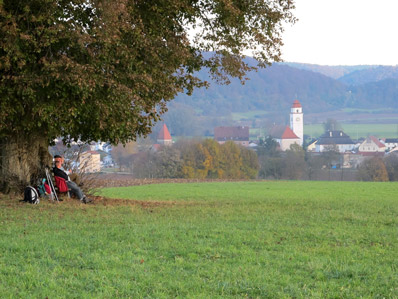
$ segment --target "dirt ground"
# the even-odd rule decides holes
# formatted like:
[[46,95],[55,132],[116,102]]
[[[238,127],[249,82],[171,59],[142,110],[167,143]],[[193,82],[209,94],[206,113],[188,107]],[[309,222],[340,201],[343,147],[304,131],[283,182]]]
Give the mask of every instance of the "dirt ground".
[[[209,180],[187,179],[137,179],[128,174],[94,174],[87,177],[83,180],[83,189],[93,201],[85,205],[72,196],[70,199],[65,195],[60,196],[61,201],[57,202],[44,198],[40,198],[40,206],[52,204],[58,204],[72,206],[77,206],[86,207],[94,205],[107,206],[131,206],[138,205],[144,208],[150,209],[156,207],[169,207],[182,204],[185,205],[193,203],[169,201],[165,202],[161,201],[145,201],[125,199],[108,198],[100,196],[93,196],[94,188],[113,187],[120,187],[146,185],[151,184],[174,183],[210,182],[239,181],[237,180]],[[13,207],[26,204],[25,202],[20,202],[23,198],[23,194],[10,195],[0,194],[0,205],[4,206]]]

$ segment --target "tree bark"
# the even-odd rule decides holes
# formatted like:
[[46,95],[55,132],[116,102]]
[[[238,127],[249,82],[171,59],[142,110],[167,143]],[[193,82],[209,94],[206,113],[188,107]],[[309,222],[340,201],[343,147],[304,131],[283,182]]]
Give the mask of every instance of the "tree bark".
[[49,142],[45,136],[37,135],[35,136],[31,135],[27,137],[22,135],[19,135],[0,140],[0,192],[7,193],[13,192],[14,193],[22,191],[24,187],[32,184],[36,184],[39,178],[45,177],[45,166],[51,166],[52,158],[48,150]]

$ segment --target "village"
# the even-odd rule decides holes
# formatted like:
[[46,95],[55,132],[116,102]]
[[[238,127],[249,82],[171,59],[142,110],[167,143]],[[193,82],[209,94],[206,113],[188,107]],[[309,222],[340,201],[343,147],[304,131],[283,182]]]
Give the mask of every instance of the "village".
[[[290,125],[279,125],[275,124],[270,128],[268,138],[272,138],[276,143],[276,149],[282,156],[294,146],[298,146],[303,149],[308,157],[317,157],[326,152],[334,152],[336,156],[325,165],[321,165],[323,168],[340,169],[357,169],[365,160],[373,158],[382,158],[389,155],[398,155],[398,138],[378,138],[374,136],[369,136],[354,140],[342,130],[328,130],[316,139],[305,138],[304,125],[304,114],[302,104],[296,99],[292,104],[290,111]],[[113,147],[109,144],[102,142],[94,142],[87,146],[77,146],[73,152],[74,161],[72,165],[81,172],[94,173],[115,169],[120,171],[123,167],[117,159],[116,153],[112,154]],[[238,145],[256,152],[263,141],[262,138],[250,139],[250,126],[220,126],[214,128],[214,140],[221,145],[231,141]],[[175,142],[166,124],[163,123],[157,136],[156,143],[147,142],[140,150],[136,149],[130,158],[134,160],[141,157],[140,151],[155,153],[166,147],[172,146]],[[57,149],[57,145],[51,149],[54,154],[59,153],[63,154],[62,140],[56,140],[55,143],[62,146]]]

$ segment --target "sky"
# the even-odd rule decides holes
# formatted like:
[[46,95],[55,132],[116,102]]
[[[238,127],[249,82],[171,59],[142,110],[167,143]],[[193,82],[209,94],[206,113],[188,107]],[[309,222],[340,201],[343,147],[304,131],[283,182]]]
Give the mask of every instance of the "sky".
[[398,65],[398,0],[295,0],[296,8],[293,13],[299,20],[296,24],[286,26],[283,36],[282,59],[288,62],[296,62],[327,65]]

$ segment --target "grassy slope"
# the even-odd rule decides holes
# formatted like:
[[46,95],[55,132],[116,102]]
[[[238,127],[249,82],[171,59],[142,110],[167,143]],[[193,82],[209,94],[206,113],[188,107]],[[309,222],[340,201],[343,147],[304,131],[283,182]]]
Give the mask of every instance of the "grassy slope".
[[82,205],[67,202],[56,205],[45,203],[35,206],[0,199],[0,293],[5,297],[113,297],[201,297],[205,298],[224,297],[358,297],[398,297],[397,200],[398,183],[329,182],[247,182],[234,183],[162,184],[102,190],[105,195],[151,202],[144,205]]

